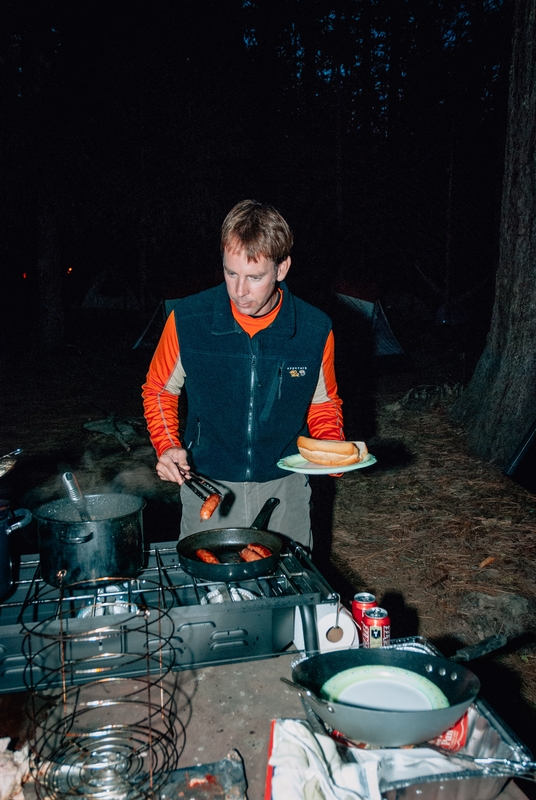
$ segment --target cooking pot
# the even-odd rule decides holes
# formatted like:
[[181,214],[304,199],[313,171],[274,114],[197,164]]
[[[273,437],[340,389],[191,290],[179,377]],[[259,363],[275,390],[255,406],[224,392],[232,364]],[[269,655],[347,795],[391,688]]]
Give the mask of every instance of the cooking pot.
[[8,594],[12,585],[12,574],[9,541],[8,537],[12,532],[25,526],[32,520],[32,513],[26,509],[19,509],[11,512],[8,501],[0,500],[0,599]]
[[56,586],[107,579],[134,578],[142,571],[144,558],[143,545],[143,526],[142,511],[146,502],[139,497],[127,494],[97,494],[85,496],[90,521],[81,521],[78,509],[68,498],[53,501],[39,507],[34,513],[38,528],[41,574],[46,583]]
[[[221,582],[242,580],[271,574],[277,567],[283,546],[283,539],[276,534],[263,530],[272,511],[281,501],[277,498],[270,498],[266,502],[252,524],[250,528],[224,528],[201,531],[184,538],[176,545],[181,567],[188,573],[203,580]],[[257,561],[245,562],[240,559],[239,551],[251,543],[258,543],[267,547],[272,551],[272,555]],[[209,549],[219,560],[221,564],[208,564],[199,560],[195,553],[199,549]]]
[[[459,651],[450,659],[388,647],[375,649],[352,649],[330,652],[309,657],[294,665],[292,673],[293,681],[281,680],[298,692],[318,716],[329,726],[353,740],[381,747],[399,747],[428,741],[442,734],[457,722],[475,699],[480,689],[480,683],[476,675],[457,662],[471,660],[506,645],[506,637],[497,635]],[[382,707],[382,687],[386,687],[389,681],[399,682],[400,693],[403,685],[412,685],[416,692],[435,686],[436,692],[430,691],[431,705],[427,709],[403,710]],[[351,680],[363,680],[362,687],[369,697],[359,705],[336,698],[344,685],[351,685]],[[449,703],[444,707],[434,707],[434,701],[442,694]],[[359,667],[369,667],[365,676],[356,672],[341,674]],[[340,675],[339,686],[332,694],[326,689],[326,683],[335,688]]]

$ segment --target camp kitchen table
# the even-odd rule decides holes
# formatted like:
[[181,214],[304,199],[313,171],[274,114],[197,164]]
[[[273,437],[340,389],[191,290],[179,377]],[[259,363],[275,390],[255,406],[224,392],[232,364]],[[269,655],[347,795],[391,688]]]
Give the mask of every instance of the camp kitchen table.
[[[263,800],[271,722],[274,718],[305,718],[304,708],[298,695],[283,685],[279,676],[290,677],[292,661],[300,654],[293,645],[296,618],[314,623],[316,606],[336,603],[337,596],[298,545],[290,547],[275,575],[244,587],[257,593],[258,600],[216,604],[201,602],[213,587],[189,577],[179,567],[175,548],[165,543],[155,545],[147,555],[147,567],[138,580],[147,601],[151,602],[151,593],[158,592],[158,584],[171,585],[176,602],[169,612],[176,627],[178,656],[176,679],[179,689],[179,721],[185,730],[179,768],[218,762],[236,750],[243,760],[248,786],[247,800]],[[0,604],[0,693],[24,692],[21,626],[17,621],[24,605],[37,618],[49,619],[57,603],[57,591],[40,580],[38,556],[22,556],[17,575],[17,583],[12,594]],[[129,602],[135,599],[136,583],[114,587],[123,599],[129,593]],[[507,797],[523,797],[514,786],[506,790]],[[178,644],[189,641],[189,658]],[[0,696],[0,719],[6,719],[1,708],[5,697]],[[32,796],[31,783],[25,791],[29,800]],[[0,735],[14,735],[8,731],[0,731]],[[304,638],[311,641],[310,629]],[[117,663],[121,669],[120,653]]]
[[[296,693],[286,689],[279,679],[280,675],[287,676],[291,675],[291,662],[296,655],[286,655],[258,661],[205,667],[181,672],[178,676],[181,691],[191,699],[191,715],[186,730],[185,746],[178,767],[209,764],[225,759],[231,751],[237,750],[241,756],[248,785],[247,800],[264,800],[270,730],[272,719],[292,718],[305,719],[304,709]],[[518,785],[510,781],[499,796],[497,800],[528,800]],[[25,790],[25,800],[35,800],[35,794],[30,784]],[[242,795],[236,795],[235,800],[242,800]],[[2,707],[0,696],[0,715]]]

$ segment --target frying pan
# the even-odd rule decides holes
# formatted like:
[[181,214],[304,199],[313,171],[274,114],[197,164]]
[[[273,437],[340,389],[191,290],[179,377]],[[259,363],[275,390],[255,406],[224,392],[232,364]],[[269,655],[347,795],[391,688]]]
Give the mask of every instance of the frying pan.
[[[457,662],[472,660],[506,645],[506,637],[497,635],[459,651],[450,659],[391,648],[339,650],[312,656],[296,664],[292,672],[293,681],[281,680],[298,692],[319,717],[328,725],[353,740],[382,747],[397,747],[425,742],[442,734],[457,722],[475,699],[480,689],[480,682],[472,672]],[[441,690],[449,702],[449,707],[417,711],[371,708],[323,698],[321,689],[327,681],[345,670],[363,666],[373,666],[379,669],[396,667],[425,678]],[[374,691],[370,703],[374,702]]]
[[[283,539],[276,534],[263,530],[272,511],[281,501],[277,498],[270,498],[266,502],[250,527],[245,529],[240,527],[213,529],[192,534],[177,543],[177,550],[181,567],[190,575],[208,581],[237,581],[271,574],[277,567],[283,546]],[[251,562],[245,562],[240,559],[239,551],[251,543],[259,543],[269,548],[272,552],[272,556]],[[208,549],[223,563],[217,564],[208,564],[199,560],[195,554],[198,549]]]

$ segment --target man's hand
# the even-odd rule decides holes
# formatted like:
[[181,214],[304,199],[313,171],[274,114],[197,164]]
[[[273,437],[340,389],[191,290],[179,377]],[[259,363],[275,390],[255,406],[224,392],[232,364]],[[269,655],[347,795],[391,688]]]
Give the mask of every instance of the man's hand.
[[[182,485],[190,472],[190,467],[187,460],[187,452],[184,448],[172,447],[165,451],[160,457],[156,466],[156,470],[160,478],[165,481],[175,482]],[[180,469],[185,475],[181,474]]]

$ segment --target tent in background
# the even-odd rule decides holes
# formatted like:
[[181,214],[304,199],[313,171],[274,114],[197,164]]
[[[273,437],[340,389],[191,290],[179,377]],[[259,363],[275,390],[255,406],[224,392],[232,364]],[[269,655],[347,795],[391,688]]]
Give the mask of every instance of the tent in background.
[[162,333],[167,316],[166,305],[166,301],[160,300],[142,333],[133,345],[131,349],[137,349],[141,347],[151,347],[155,348]]
[[215,285],[221,281],[219,273],[214,275],[204,276],[194,279],[190,279],[181,281],[180,286],[172,286],[167,288],[164,295],[155,308],[146,326],[139,337],[133,345],[131,349],[137,349],[141,347],[150,347],[155,348],[158,342],[166,321],[171,309],[171,304],[173,300],[191,295],[196,294]]
[[372,351],[374,356],[389,356],[406,355],[402,347],[398,341],[391,327],[379,299],[373,302],[346,294],[336,293],[337,298],[343,303],[355,311],[370,327],[372,338]]
[[332,320],[335,339],[335,367],[339,393],[343,401],[344,427],[346,438],[367,441],[376,431],[375,383],[380,373],[412,369],[412,365],[391,327],[381,304],[377,286],[338,279],[333,282],[330,291],[323,296],[311,297],[310,301],[324,310]]
[[101,311],[137,311],[141,310],[141,306],[127,280],[115,271],[108,269],[99,272],[82,301],[81,309],[93,309]]
[[[407,357],[392,329],[379,299],[369,299],[373,293],[369,287],[362,290],[352,288],[345,284],[338,287],[346,291],[334,291],[333,296],[336,303],[330,303],[326,310],[333,320],[335,329],[343,326],[347,334],[350,329],[360,332],[358,345],[363,346],[364,340],[369,342],[374,356]],[[169,312],[169,300],[163,298],[156,307],[144,330],[134,344],[133,348],[156,346]],[[189,285],[174,297],[183,297],[201,290],[199,286]],[[342,309],[351,312],[343,315]]]

